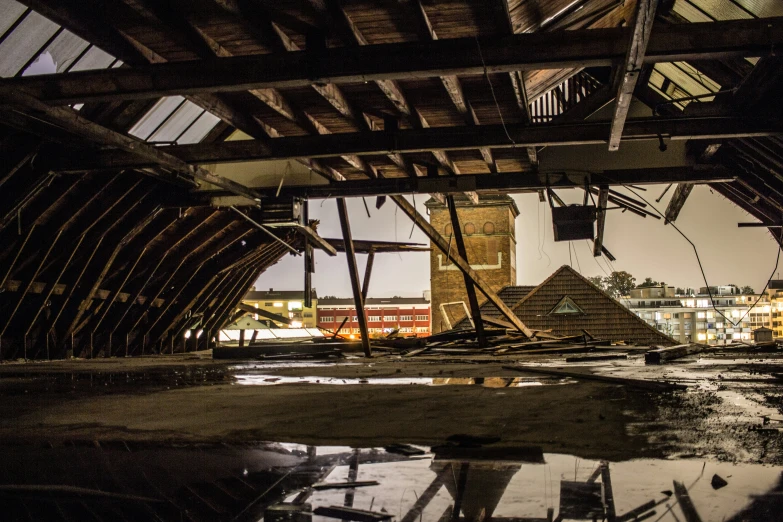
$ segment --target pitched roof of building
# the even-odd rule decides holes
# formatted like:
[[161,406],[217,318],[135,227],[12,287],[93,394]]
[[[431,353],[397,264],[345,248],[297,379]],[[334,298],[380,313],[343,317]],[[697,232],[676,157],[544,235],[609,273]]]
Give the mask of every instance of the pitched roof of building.
[[[390,298],[367,298],[365,301],[365,306],[370,306],[387,305],[391,306],[408,305],[430,305],[429,301],[423,297],[392,297]],[[321,298],[318,303],[319,307],[324,306],[343,306],[354,307],[354,298]]]
[[[291,291],[287,290],[278,290],[270,289],[267,291],[258,291],[254,290],[250,291],[245,295],[244,300],[304,300],[304,290],[295,290]],[[314,288],[313,291],[313,298],[316,299],[317,295]]]
[[[520,299],[513,301],[527,287],[507,287],[498,294],[528,328],[540,330],[552,329],[553,333],[560,335],[580,335],[584,329],[596,338],[614,341],[624,341],[637,344],[676,345],[675,340],[663,334],[638,317],[620,303],[570,267],[564,265],[538,286],[531,290]],[[567,297],[584,313],[553,314],[554,308]],[[485,303],[482,307],[482,315],[486,309],[488,316],[500,317],[499,311],[494,307]],[[457,324],[457,328],[466,328],[470,326],[466,319]]]

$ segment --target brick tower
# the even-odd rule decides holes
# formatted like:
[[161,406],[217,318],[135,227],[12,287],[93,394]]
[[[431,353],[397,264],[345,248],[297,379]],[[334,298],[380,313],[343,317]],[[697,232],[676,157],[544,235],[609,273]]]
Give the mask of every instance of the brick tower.
[[[516,284],[516,252],[515,219],[520,213],[513,199],[505,195],[482,195],[479,203],[474,205],[464,196],[455,196],[455,201],[470,264],[490,286],[495,293],[506,286]],[[466,316],[465,311],[469,306],[462,272],[435,246],[431,244],[431,278],[432,332],[436,333],[448,329]],[[430,223],[448,242],[451,238],[451,247],[456,253],[457,247],[453,237],[448,207],[431,198],[426,204],[430,211]],[[477,291],[479,304],[485,300],[484,295]]]

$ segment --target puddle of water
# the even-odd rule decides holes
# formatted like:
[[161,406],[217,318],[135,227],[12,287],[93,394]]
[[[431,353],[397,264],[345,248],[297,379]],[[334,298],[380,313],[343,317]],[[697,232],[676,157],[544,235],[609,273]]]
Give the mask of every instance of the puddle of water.
[[[372,378],[349,378],[309,376],[303,377],[293,377],[273,375],[236,374],[237,383],[243,385],[266,386],[288,384],[352,385],[387,385],[391,386],[412,385],[437,386],[456,385],[475,385],[490,388],[513,388],[537,386],[544,386],[543,382],[534,379],[526,378],[494,377],[474,378],[450,378],[406,377]],[[567,381],[553,381],[546,384],[561,384]]]
[[[648,459],[608,463],[563,454],[543,453],[540,449],[504,447],[502,441],[482,448],[446,449],[409,447],[426,451],[425,455],[408,457],[378,448],[353,449],[343,446],[312,447],[294,443],[265,443],[236,446],[225,445],[167,446],[133,443],[86,442],[53,447],[27,446],[7,447],[0,470],[0,509],[4,520],[261,520],[267,508],[279,502],[299,502],[307,520],[326,522],[340,520],[310,513],[324,507],[351,505],[356,509],[387,513],[400,522],[438,522],[459,504],[461,521],[547,520],[547,511],[567,519],[604,519],[609,482],[615,511],[619,518],[647,504],[636,514],[665,522],[688,521],[676,499],[674,482],[683,483],[701,521],[778,520],[783,510],[783,468],[751,464],[739,465],[709,461]],[[309,489],[315,483],[341,483],[350,480],[378,483],[353,489]],[[90,489],[90,494],[41,487],[47,484]],[[711,483],[716,474],[729,484],[716,490]],[[135,497],[111,500],[100,498],[104,492]]]

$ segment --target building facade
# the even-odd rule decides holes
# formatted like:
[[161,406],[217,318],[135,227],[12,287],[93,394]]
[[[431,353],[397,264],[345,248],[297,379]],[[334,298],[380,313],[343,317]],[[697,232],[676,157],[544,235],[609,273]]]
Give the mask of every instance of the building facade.
[[659,287],[631,289],[630,296],[622,300],[638,316],[652,326],[682,343],[696,342],[714,345],[723,345],[740,342],[749,342],[753,340],[753,330],[763,327],[770,327],[773,316],[772,304],[768,295],[737,294],[728,289],[737,287],[713,287],[712,298],[707,292],[706,288],[700,289],[700,294],[689,296],[675,295],[673,287]]
[[[421,337],[430,335],[431,308],[430,303],[425,297],[411,298],[394,297],[392,298],[368,298],[365,302],[365,311],[367,318],[370,337],[384,336],[398,328],[400,333],[405,336],[415,335]],[[340,328],[339,334],[359,337],[360,330],[353,298],[327,298],[319,299],[317,310],[317,322],[319,327],[331,331]],[[347,316],[347,322],[342,323]]]
[[[482,195],[479,203],[473,204],[464,196],[454,197],[465,243],[469,263],[480,275],[493,291],[497,292],[505,287],[516,284],[516,252],[515,219],[520,213],[512,197],[502,195]],[[432,333],[450,329],[468,314],[469,305],[462,272],[434,245],[431,252],[431,277]],[[448,208],[433,198],[426,203],[430,213],[430,223],[451,244],[451,248],[457,249],[454,237]]]
[[[291,321],[289,325],[277,322],[277,326],[285,328],[315,328],[317,318],[316,309],[318,300],[314,289],[311,307],[305,307],[304,298],[304,291],[280,291],[271,288],[267,291],[249,291],[241,301],[245,304],[268,312],[286,317]],[[264,322],[270,321],[265,317],[254,313],[254,319]]]

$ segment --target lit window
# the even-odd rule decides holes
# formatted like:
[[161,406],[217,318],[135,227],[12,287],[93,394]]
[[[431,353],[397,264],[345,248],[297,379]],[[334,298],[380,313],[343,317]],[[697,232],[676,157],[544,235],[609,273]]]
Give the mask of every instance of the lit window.
[[400,317],[400,321],[411,321],[413,320],[413,316],[411,315],[403,315],[401,316]]
[[291,310],[301,310],[302,308],[302,302],[294,301],[289,301],[288,304],[288,309]]
[[302,323],[298,321],[292,321],[289,326],[291,327],[289,328],[300,328],[302,327]]
[[273,307],[277,308],[281,308],[283,307],[283,303],[281,302],[274,302],[273,305]]
[[700,319],[704,319],[706,316],[705,312],[697,312],[697,318]]

